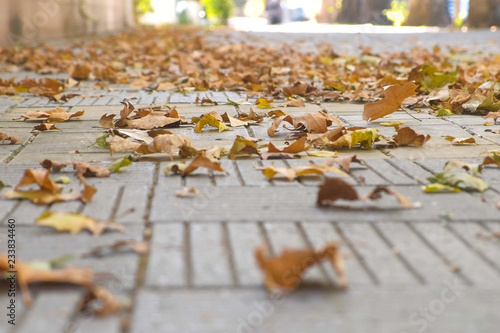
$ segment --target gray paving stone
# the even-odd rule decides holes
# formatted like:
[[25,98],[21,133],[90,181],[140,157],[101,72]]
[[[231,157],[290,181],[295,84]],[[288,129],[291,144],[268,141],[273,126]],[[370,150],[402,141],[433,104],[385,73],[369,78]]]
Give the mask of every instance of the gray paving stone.
[[[464,290],[455,289],[456,297],[450,289],[449,285],[452,281],[435,288],[416,286],[412,288],[361,288],[342,293],[318,289],[300,290],[284,297],[274,298],[260,289],[250,290],[195,290],[160,292],[156,290],[140,291],[133,317],[132,333],[155,332],[203,332],[207,333],[224,332],[264,332],[268,333],[289,332],[351,332],[355,333],[376,332],[398,333],[403,332],[416,332],[424,327],[427,332],[435,333],[448,332],[474,332],[495,333],[500,323],[496,310],[500,305],[500,295],[497,290],[468,288]],[[448,303],[439,300],[444,289]],[[434,315],[422,307],[435,309]],[[430,315],[431,320],[424,319],[424,315]]]
[[[367,209],[359,207],[351,209],[335,208],[318,208],[315,204],[318,189],[309,187],[277,186],[272,189],[259,187],[226,187],[203,200],[203,205],[195,207],[189,204],[184,200],[175,196],[175,189],[164,189],[159,185],[153,202],[151,220],[156,222],[163,221],[171,221],[175,219],[187,219],[207,221],[218,221],[222,220],[241,221],[255,220],[286,221],[292,218],[297,221],[325,220],[330,221],[432,221],[439,220],[452,213],[456,221],[494,221],[498,219],[498,210],[492,206],[475,199],[466,193],[438,194],[425,194],[419,186],[395,186],[394,188],[412,201],[421,203],[422,208],[408,209],[400,209],[393,198],[385,198],[374,204],[386,209]],[[367,193],[373,188],[365,187],[358,187],[359,192],[363,194]],[[160,214],[161,211],[178,212],[176,217]],[[209,187],[199,188],[202,193],[212,191]],[[471,210],[471,204],[477,209]]]

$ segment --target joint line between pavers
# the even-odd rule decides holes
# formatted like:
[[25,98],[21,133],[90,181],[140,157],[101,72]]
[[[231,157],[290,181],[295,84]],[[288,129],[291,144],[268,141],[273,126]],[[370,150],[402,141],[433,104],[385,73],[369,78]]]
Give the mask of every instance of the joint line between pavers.
[[193,272],[192,249],[192,243],[190,225],[189,221],[184,221],[184,255],[185,271],[185,275],[186,283],[187,287],[193,287]]
[[412,266],[410,262],[398,251],[394,253],[395,246],[389,239],[378,227],[375,223],[369,223],[370,226],[386,245],[389,249],[398,259],[403,265],[420,284],[425,285],[427,282],[424,276],[417,271],[416,268]]
[[233,253],[233,248],[230,236],[228,226],[228,222],[224,220],[221,224],[223,239],[223,246],[227,254],[228,261],[230,272],[232,282],[233,286],[239,286],[240,282],[239,281],[238,275],[236,271],[236,262]]
[[369,277],[372,282],[376,285],[380,285],[380,281],[376,275],[366,263],[365,259],[357,250],[352,241],[348,238],[340,227],[337,222],[330,222],[335,232],[340,236],[344,243],[345,243],[356,258],[358,262]]
[[276,256],[277,255],[276,250],[273,246],[271,241],[266,227],[265,226],[263,221],[258,221],[257,223],[261,236],[264,241],[265,245],[269,251],[270,254],[274,256]]
[[436,255],[441,262],[443,262],[448,269],[465,283],[469,286],[471,286],[474,284],[470,278],[466,276],[463,272],[452,268],[453,264],[446,256],[442,253],[420,232],[409,222],[407,221],[403,223],[424,243],[425,247],[426,246]]
[[495,263],[485,256],[484,253],[475,247],[461,235],[450,225],[446,223],[445,228],[452,234],[461,242],[471,251],[489,266],[493,269],[500,275],[500,267]]
[[10,154],[3,160],[3,163],[7,164],[11,162],[15,157],[21,153],[24,148],[25,148],[34,141],[37,136],[38,136],[40,132],[36,132],[32,134],[31,134],[27,141],[20,146]]

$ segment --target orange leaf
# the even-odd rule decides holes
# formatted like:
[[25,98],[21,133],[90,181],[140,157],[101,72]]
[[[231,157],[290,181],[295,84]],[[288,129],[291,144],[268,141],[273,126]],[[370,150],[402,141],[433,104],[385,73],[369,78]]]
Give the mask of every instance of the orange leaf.
[[379,101],[373,103],[369,103],[365,104],[363,114],[363,120],[370,121],[383,117],[387,115],[391,114],[401,108],[403,101],[407,98],[416,95],[416,91],[415,91],[418,87],[415,83],[409,82],[402,86],[400,85],[395,85],[390,87],[385,90],[383,99]]

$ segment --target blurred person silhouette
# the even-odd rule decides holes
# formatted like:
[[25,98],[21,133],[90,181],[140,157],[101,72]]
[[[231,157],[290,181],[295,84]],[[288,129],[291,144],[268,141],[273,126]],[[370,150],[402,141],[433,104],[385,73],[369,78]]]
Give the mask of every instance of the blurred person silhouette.
[[267,0],[266,5],[266,10],[268,14],[268,17],[270,24],[278,24],[282,23],[282,10],[280,0]]

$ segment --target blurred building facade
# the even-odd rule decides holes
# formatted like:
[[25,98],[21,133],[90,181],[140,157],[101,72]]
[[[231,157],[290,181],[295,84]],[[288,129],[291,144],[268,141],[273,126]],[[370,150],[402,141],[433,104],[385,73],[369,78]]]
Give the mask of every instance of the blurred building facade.
[[81,36],[87,34],[102,33],[116,31],[134,25],[134,13],[133,0],[0,0],[0,46],[7,46],[19,43],[31,44],[50,39],[54,39]]

